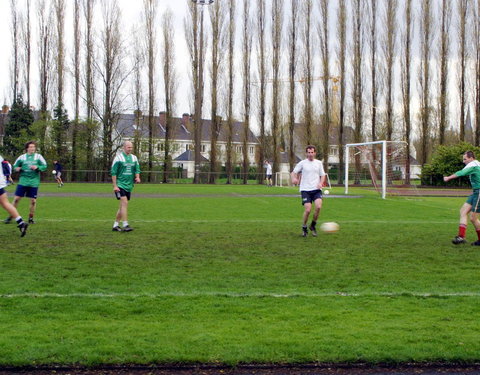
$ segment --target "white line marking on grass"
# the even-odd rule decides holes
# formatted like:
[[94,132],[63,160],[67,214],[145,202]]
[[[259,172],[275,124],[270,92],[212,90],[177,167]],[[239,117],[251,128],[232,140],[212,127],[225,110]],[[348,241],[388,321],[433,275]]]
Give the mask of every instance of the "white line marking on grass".
[[[284,220],[278,220],[268,218],[264,219],[185,219],[131,219],[130,222],[143,223],[186,223],[184,222],[193,223],[298,223],[298,219]],[[443,221],[417,220],[396,220],[398,221],[390,220],[338,220],[339,224],[407,224],[423,225],[442,224],[458,224],[457,220]],[[111,219],[78,219],[56,218],[43,218],[42,221],[49,222],[111,222]],[[326,219],[320,221],[326,221]]]
[[56,293],[24,293],[0,294],[1,299],[41,298],[95,298],[99,299],[132,298],[148,298],[155,299],[169,297],[183,297],[187,298],[202,297],[250,298],[297,298],[301,297],[308,298],[345,297],[402,297],[425,298],[467,297],[480,298],[480,292],[459,292],[453,293],[431,292],[413,292],[405,291],[403,292],[383,292],[361,293],[338,292],[316,293],[294,293],[290,294],[270,293],[243,293],[221,292],[175,293],[164,292],[166,293],[70,293],[66,294]]

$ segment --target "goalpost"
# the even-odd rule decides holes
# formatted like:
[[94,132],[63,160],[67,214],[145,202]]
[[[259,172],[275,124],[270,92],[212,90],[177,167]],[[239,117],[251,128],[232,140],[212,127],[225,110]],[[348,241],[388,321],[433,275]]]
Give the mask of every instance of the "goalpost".
[[383,199],[386,199],[387,190],[387,186],[402,185],[405,178],[407,160],[406,147],[407,143],[402,141],[384,141],[379,141],[349,144],[345,145],[345,194],[348,194],[349,183],[353,180],[353,184],[357,186],[371,186],[376,190],[380,192]]

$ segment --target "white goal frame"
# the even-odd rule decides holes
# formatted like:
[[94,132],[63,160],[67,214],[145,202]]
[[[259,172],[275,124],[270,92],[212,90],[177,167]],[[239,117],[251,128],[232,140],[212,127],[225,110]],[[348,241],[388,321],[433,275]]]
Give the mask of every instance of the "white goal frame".
[[345,144],[345,194],[348,194],[349,173],[350,155],[350,149],[354,147],[365,146],[377,144],[382,144],[382,186],[381,190],[382,194],[382,199],[386,199],[387,185],[387,143],[402,143],[407,144],[403,141],[391,141],[381,140],[383,141],[378,141],[358,143]]

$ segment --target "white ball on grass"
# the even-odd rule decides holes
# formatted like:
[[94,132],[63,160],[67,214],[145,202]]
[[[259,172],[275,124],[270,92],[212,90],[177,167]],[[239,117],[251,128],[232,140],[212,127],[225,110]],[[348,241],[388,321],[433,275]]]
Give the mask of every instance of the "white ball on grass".
[[327,233],[334,233],[338,231],[340,229],[338,224],[334,222],[324,222],[326,223],[322,223],[320,227],[321,231]]
[[323,193],[324,195],[328,195],[330,193],[329,190],[324,190]]

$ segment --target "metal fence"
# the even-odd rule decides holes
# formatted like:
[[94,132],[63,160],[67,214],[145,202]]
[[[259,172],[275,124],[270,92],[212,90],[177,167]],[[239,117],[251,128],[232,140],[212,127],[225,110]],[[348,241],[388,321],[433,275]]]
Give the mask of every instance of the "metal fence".
[[[211,183],[226,184],[229,182],[232,184],[244,184],[244,177],[246,176],[247,184],[258,184],[259,181],[264,181],[265,175],[254,173],[244,173],[238,172],[232,173],[230,182],[225,172],[200,172],[199,178],[201,183]],[[62,170],[62,181],[67,182],[104,183],[111,183],[112,180],[109,171],[99,170]],[[173,170],[167,174],[167,183],[188,184],[193,182],[193,178],[187,176],[187,170]],[[142,183],[164,183],[164,171],[142,171],[141,175]],[[47,182],[55,182],[55,175],[51,173],[42,173],[42,181]]]

